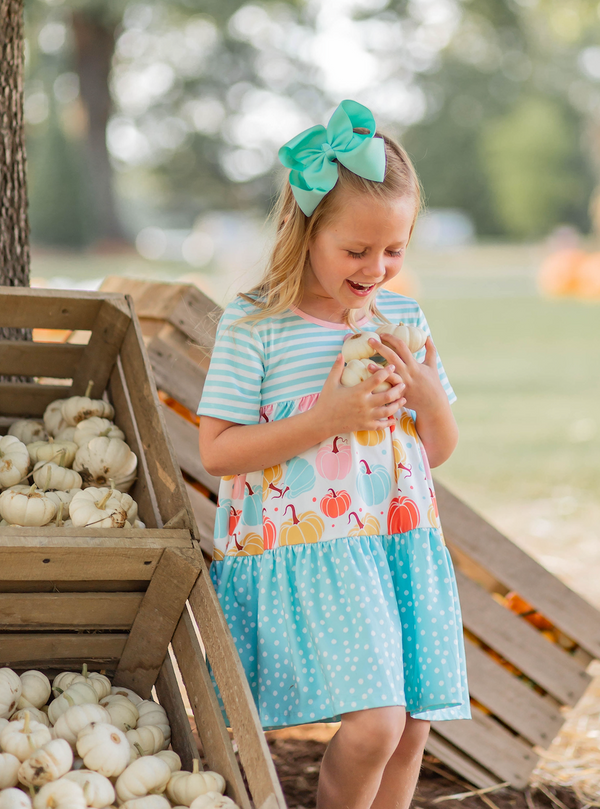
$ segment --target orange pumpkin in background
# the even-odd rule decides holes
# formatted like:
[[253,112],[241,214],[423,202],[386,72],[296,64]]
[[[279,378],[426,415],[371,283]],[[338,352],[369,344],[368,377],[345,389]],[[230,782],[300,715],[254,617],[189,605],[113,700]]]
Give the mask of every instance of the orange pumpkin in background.
[[547,631],[555,629],[554,625],[534,608],[533,606],[514,591],[510,591],[504,598],[504,603],[511,611],[524,619],[538,629]]
[[418,296],[419,290],[419,285],[416,276],[408,267],[404,266],[401,272],[396,275],[389,281],[384,284],[385,288],[398,294],[414,298]]
[[600,300],[600,253],[592,253],[586,257],[579,266],[577,273],[577,280],[575,292],[578,296],[585,299]]
[[537,285],[542,294],[555,297],[577,294],[579,282],[579,272],[582,265],[587,258],[585,251],[577,249],[564,249],[551,254],[543,261],[537,276]]

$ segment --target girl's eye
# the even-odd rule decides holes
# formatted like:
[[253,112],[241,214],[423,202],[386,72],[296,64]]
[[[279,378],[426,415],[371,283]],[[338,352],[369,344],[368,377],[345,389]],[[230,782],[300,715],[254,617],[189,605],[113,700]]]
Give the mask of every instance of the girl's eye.
[[352,258],[359,259],[365,256],[365,251],[358,253],[350,251],[348,251],[349,256]]
[[404,250],[402,248],[401,250],[395,251],[389,251],[389,255],[393,257],[399,257],[403,255]]
[[[364,257],[366,253],[366,251],[359,253],[348,251],[349,257],[356,259],[360,259]],[[400,257],[404,254],[404,249],[396,251],[388,251],[388,255],[392,257]]]

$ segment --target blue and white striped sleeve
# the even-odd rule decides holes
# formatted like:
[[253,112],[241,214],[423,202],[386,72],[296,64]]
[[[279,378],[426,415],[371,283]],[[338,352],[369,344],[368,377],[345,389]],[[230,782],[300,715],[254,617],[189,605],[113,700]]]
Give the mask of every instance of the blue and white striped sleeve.
[[[448,398],[450,404],[453,404],[457,399],[455,392],[451,386],[440,358],[439,353],[437,353],[437,364],[440,380]],[[418,311],[418,317],[417,326],[427,333],[427,335],[431,336],[430,329],[424,314],[419,306]],[[424,360],[426,352],[424,347],[420,351],[415,354],[415,358],[420,362]]]
[[198,409],[198,415],[204,415],[241,424],[255,424],[259,422],[259,412],[261,401],[261,387],[264,376],[264,349],[257,330],[252,323],[240,323],[235,322],[247,314],[238,302],[234,302],[225,309],[218,327],[209,369]]

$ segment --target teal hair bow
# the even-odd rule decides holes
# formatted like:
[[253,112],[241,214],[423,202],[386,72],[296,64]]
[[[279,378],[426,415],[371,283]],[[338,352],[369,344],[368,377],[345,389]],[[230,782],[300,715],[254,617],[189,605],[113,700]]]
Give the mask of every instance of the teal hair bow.
[[[279,151],[279,158],[282,164],[290,169],[289,181],[296,201],[306,216],[310,216],[324,196],[333,189],[338,179],[338,162],[357,175],[369,180],[380,182],[384,180],[386,163],[384,142],[382,138],[373,138],[376,127],[374,117],[368,108],[352,100],[343,100],[334,112],[326,128],[319,124],[302,132],[282,146]],[[355,128],[368,129],[368,135],[354,132]]]

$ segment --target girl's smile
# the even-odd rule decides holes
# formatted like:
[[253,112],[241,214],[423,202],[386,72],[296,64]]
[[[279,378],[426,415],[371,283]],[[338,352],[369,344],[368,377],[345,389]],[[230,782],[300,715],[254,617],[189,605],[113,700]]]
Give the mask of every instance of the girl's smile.
[[334,322],[344,322],[347,310],[352,309],[360,316],[366,312],[369,300],[379,287],[399,273],[403,262],[405,250],[411,235],[415,216],[415,200],[409,195],[390,201],[379,200],[365,194],[340,200],[340,209],[331,221],[318,231],[310,243],[305,274],[304,294],[300,307],[307,314]]

